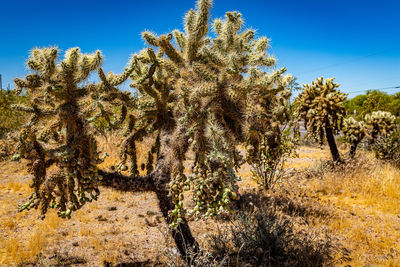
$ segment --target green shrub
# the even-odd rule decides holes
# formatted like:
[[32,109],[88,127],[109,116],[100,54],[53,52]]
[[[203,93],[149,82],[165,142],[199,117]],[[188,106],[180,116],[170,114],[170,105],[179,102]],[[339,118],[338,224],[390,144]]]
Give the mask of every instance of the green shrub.
[[17,104],[21,104],[26,103],[28,97],[24,96],[20,96],[16,94],[15,90],[0,90],[0,138],[5,138],[6,134],[17,130],[17,129],[23,125],[27,118],[23,112],[15,111],[12,107],[12,105]]

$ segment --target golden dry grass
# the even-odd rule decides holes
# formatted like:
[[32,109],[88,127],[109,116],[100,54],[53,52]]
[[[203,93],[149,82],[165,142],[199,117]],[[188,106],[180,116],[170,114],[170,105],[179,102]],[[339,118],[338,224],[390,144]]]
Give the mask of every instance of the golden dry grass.
[[324,205],[334,208],[339,215],[327,222],[332,232],[345,237],[345,246],[351,250],[352,262],[345,263],[354,266],[400,266],[400,170],[388,164],[383,163],[373,158],[371,154],[361,152],[358,156],[362,162],[359,166],[355,166],[353,170],[343,172],[337,171],[326,171],[322,177],[315,177],[307,181],[301,190]]
[[[158,227],[150,227],[145,219],[150,218],[146,214],[147,210],[158,212],[156,196],[151,193],[125,193],[103,188],[99,201],[88,204],[81,210],[76,212],[70,221],[58,218],[54,212],[50,212],[44,222],[37,219],[38,211],[18,213],[17,206],[31,191],[26,170],[26,162],[1,162],[0,167],[0,265],[10,266],[35,261],[37,255],[42,252],[44,256],[60,255],[65,262],[70,257],[81,259],[82,265],[93,266],[102,265],[104,261],[113,262],[138,262],[163,260],[165,248],[173,246],[166,241],[164,234],[157,228],[166,226],[162,223]],[[319,219],[314,222],[316,227],[327,225],[334,234],[344,237],[346,247],[351,249],[352,262],[343,263],[353,266],[400,266],[400,204],[400,170],[378,161],[368,154],[360,154],[368,168],[360,168],[350,172],[325,172],[322,176],[310,178],[306,180],[291,180],[290,184],[297,183],[290,190],[297,190],[297,194],[304,194],[335,211],[336,215],[328,219]],[[288,167],[302,169],[310,168],[321,159],[329,159],[329,152],[326,147],[322,150],[318,148],[300,147],[299,158],[289,162]],[[111,155],[102,166],[107,167],[119,163],[119,151],[115,149],[116,137],[111,137],[108,141],[102,140],[99,146]],[[210,220],[206,223],[200,221],[190,223],[196,236],[204,243],[204,234],[213,231],[216,222]],[[252,180],[248,165],[241,169],[242,183],[242,192],[256,187],[256,183]],[[140,161],[144,160],[149,141],[139,146],[140,151],[145,151],[140,156]],[[117,207],[117,211],[108,211],[109,206]]]

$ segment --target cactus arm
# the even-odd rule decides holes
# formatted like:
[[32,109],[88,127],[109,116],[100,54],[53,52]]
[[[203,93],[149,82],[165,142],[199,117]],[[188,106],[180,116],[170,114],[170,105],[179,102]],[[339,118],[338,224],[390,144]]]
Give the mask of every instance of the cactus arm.
[[126,176],[116,172],[108,172],[103,170],[99,170],[99,175],[101,175],[102,179],[100,183],[103,186],[112,188],[121,191],[133,192],[146,191],[155,191],[155,188],[152,175],[142,176],[137,176],[133,178],[130,176]]

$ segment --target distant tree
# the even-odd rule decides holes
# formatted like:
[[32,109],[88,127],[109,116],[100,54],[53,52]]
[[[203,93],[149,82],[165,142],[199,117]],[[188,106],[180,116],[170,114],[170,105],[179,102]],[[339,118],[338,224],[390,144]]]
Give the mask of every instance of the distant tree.
[[396,116],[400,116],[400,93],[390,95],[384,92],[377,90],[370,90],[366,94],[358,95],[351,99],[345,101],[344,104],[346,111],[348,115],[354,115],[354,111],[356,112],[355,116],[359,119],[363,119],[365,115],[375,111],[386,111],[391,113]]
[[[391,96],[391,101],[389,105],[389,111],[394,115],[399,118],[400,118],[400,92],[397,93]],[[400,121],[397,122],[400,123]]]
[[366,115],[364,119],[366,125],[368,129],[369,135],[368,137],[371,139],[371,143],[373,143],[378,137],[383,136],[387,136],[397,128],[396,123],[395,124],[396,117],[392,114],[390,112],[382,111],[376,111]]
[[363,117],[359,114],[363,114],[363,104],[367,98],[367,96],[365,95],[358,95],[354,97],[355,98],[345,100],[344,102],[344,106],[348,115],[354,116],[354,114],[357,118],[359,117]]
[[395,155],[391,152],[390,145],[391,141],[394,145],[397,141],[398,135],[391,135],[399,128],[396,124],[396,117],[389,112],[381,111],[377,111],[366,115],[363,120],[359,120],[349,117],[344,120],[342,131],[347,142],[351,143],[350,152],[350,157],[354,157],[358,144],[366,137],[368,138],[368,142],[375,151],[378,146],[381,151],[377,155],[378,158],[382,154]]
[[24,113],[16,111],[11,106],[18,103],[23,103],[27,101],[27,96],[20,96],[16,94],[15,90],[6,90],[0,89],[0,138],[4,138],[7,133],[17,130],[24,122],[26,118]]
[[368,91],[366,95],[366,99],[363,103],[363,113],[359,115],[364,116],[369,113],[376,111],[385,111],[389,108],[388,106],[391,101],[390,97],[387,93],[376,90],[371,90],[373,91]]

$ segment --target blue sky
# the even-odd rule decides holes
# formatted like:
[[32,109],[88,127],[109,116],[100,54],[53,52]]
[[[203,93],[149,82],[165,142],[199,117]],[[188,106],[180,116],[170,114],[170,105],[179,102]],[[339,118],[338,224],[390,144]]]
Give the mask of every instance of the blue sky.
[[[242,13],[247,26],[258,30],[258,35],[270,37],[272,47],[270,51],[277,57],[279,66],[284,66],[302,83],[308,83],[320,76],[335,77],[343,92],[351,92],[374,88],[382,88],[400,85],[400,1],[391,1],[385,0],[375,1],[337,0],[333,1],[247,0],[214,0],[212,18],[222,17],[226,11],[236,10]],[[100,49],[105,56],[105,71],[121,72],[130,55],[141,50],[145,46],[139,34],[146,29],[159,33],[165,33],[177,28],[182,29],[182,18],[185,12],[195,5],[193,0],[162,0],[135,1],[121,0],[109,1],[99,0],[43,1],[2,0],[0,12],[0,72],[3,76],[3,87],[11,84],[14,77],[23,75],[27,72],[24,64],[30,49],[36,46],[41,47],[55,45],[64,50],[70,47],[79,46],[85,52],[90,52]],[[400,89],[390,89],[386,92],[393,93]],[[350,97],[357,95],[353,92]]]

